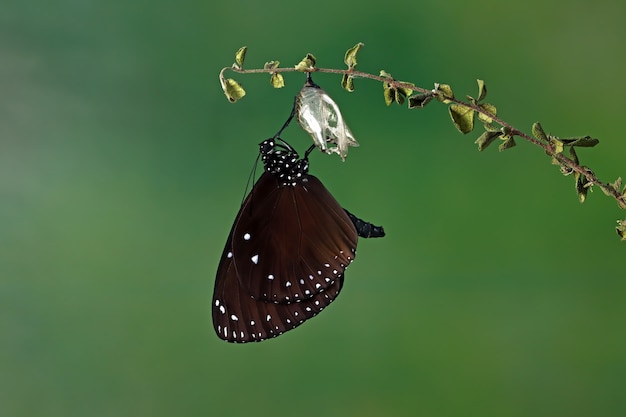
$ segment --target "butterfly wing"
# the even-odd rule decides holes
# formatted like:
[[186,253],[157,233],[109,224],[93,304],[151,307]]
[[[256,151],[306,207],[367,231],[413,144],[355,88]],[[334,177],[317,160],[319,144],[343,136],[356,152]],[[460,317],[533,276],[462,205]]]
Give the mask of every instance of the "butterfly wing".
[[354,225],[344,210],[318,179],[308,174],[295,186],[282,185],[274,175],[264,173],[257,182],[241,209],[232,231],[232,250],[235,273],[239,279],[241,288],[246,291],[256,300],[284,303],[309,299],[331,286],[342,277],[345,269],[355,258],[358,235]]
[[235,269],[232,254],[232,230],[218,267],[212,303],[212,310],[213,324],[217,335],[225,341],[242,343],[247,342],[260,341],[277,336],[300,325],[306,320],[316,315],[321,311],[338,296],[343,284],[343,275],[340,276],[322,291],[305,301],[286,303],[278,303],[255,300],[242,285]]

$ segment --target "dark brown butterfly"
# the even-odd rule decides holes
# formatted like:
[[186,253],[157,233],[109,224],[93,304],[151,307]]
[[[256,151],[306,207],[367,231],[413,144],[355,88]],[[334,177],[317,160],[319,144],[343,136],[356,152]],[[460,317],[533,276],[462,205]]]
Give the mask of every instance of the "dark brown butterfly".
[[260,150],[265,170],[243,203],[230,232],[218,269],[215,284],[212,308],[214,328],[219,337],[230,342],[260,341],[277,336],[298,326],[321,311],[337,297],[342,288],[345,270],[355,257],[358,237],[384,237],[384,229],[363,221],[344,210],[319,180],[308,173],[308,155],[312,146],[301,160],[296,151],[280,138],[272,138],[260,143]]

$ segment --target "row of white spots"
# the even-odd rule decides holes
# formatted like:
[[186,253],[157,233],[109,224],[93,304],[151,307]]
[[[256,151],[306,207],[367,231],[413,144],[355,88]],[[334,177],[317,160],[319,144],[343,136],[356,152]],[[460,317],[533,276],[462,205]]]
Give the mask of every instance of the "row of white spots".
[[[250,340],[246,337],[246,333],[242,330],[232,330],[232,336],[231,341],[240,342],[245,342]],[[320,306],[320,301],[315,299],[314,304],[319,307],[315,312],[312,307],[308,306],[304,307],[306,312],[313,313],[311,317],[315,316],[325,308]],[[227,326],[217,325],[218,334],[223,334],[225,338],[229,338],[229,330]],[[255,333],[251,331],[250,337],[258,342],[268,337],[261,332]],[[274,325],[274,329],[268,329],[270,337],[277,336],[283,333],[280,329],[280,325]],[[293,328],[302,323],[307,319],[302,317],[295,326],[290,318],[285,318],[285,321],[289,328]],[[219,300],[215,300],[215,305],[223,309],[224,307]],[[234,313],[229,317],[234,321],[238,321],[239,319]],[[272,320],[272,316],[268,313],[266,316],[266,321],[269,322]],[[329,298],[329,294],[324,294],[325,298],[331,302],[334,300]],[[300,314],[297,310],[293,312],[294,317],[300,316]],[[250,320],[250,325],[254,327],[256,323],[254,320]]]

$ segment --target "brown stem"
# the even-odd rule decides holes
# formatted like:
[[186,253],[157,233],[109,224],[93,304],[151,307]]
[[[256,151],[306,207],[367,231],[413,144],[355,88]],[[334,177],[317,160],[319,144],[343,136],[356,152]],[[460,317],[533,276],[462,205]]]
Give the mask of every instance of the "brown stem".
[[[501,119],[491,114],[479,105],[453,98],[448,98],[449,102],[455,103],[472,109],[477,112],[489,117],[497,124],[508,129],[511,135],[522,138],[531,143],[542,148],[549,155],[553,157],[562,165],[586,177],[591,184],[599,186],[606,193],[616,200],[620,208],[626,209],[626,196],[623,195],[609,184],[601,181],[592,170],[579,164],[562,153],[556,153],[553,145],[544,141],[542,141],[518,129]],[[386,83],[396,88],[406,88],[423,93],[438,95],[437,91],[425,89],[406,82],[394,80],[390,78],[350,69],[312,68],[309,72],[328,73],[332,74],[349,75],[356,78],[364,78]],[[225,67],[220,72],[220,81],[224,78],[224,72],[229,70],[240,74],[300,72],[292,67],[268,69],[245,69],[234,67]]]

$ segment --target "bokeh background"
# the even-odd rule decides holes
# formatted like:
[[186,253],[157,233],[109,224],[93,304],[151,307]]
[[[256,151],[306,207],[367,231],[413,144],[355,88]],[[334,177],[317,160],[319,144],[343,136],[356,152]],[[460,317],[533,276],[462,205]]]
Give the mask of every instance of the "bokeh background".
[[[475,135],[463,136],[452,127],[445,107],[435,102],[421,111],[384,105],[379,83],[358,79],[353,95],[340,90],[339,77],[319,73],[315,78],[339,103],[361,147],[352,149],[346,162],[314,152],[311,167],[343,205],[366,220],[386,226],[387,238],[362,241],[339,301],[309,323],[276,339],[259,344],[230,345],[215,337],[210,320],[210,301],[217,264],[256,157],[258,144],[281,126],[305,77],[287,73],[285,89],[272,90],[265,75],[235,76],[248,91],[244,101],[228,104],[218,84],[218,70],[231,64],[237,48],[248,45],[247,67],[258,67],[272,59],[290,67],[311,51],[321,67],[343,67],[343,51],[362,40],[359,69],[377,74],[380,69],[429,89],[435,81],[450,83],[458,96],[476,93],[475,78],[487,80],[489,98],[506,120],[527,130],[538,119],[549,132],[564,136],[589,134],[602,140],[596,149],[579,151],[580,158],[608,182],[626,174],[623,117],[626,3],[614,1],[443,2],[439,1],[340,2],[166,1],[3,1],[0,7],[0,415],[5,416],[502,416],[622,416],[626,414],[626,309],[625,250],[614,232],[615,220],[625,215],[597,189],[583,206],[577,201],[572,178],[562,176],[541,150],[521,141],[509,152],[475,151]],[[284,136],[301,151],[309,145],[309,138],[293,125]]]

